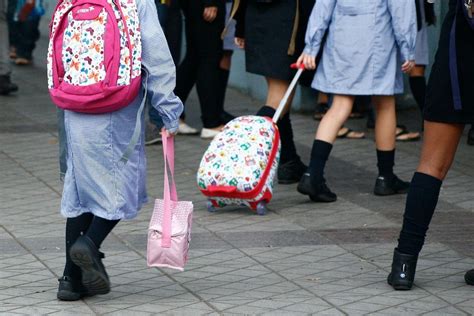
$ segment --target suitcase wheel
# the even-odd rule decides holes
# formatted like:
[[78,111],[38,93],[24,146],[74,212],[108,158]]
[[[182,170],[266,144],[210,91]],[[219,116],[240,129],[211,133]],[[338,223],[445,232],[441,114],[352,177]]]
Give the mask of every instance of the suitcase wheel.
[[257,206],[256,211],[258,215],[262,216],[266,215],[266,214],[268,211],[265,201],[260,201]]
[[206,206],[207,204],[207,208],[208,212],[213,213],[217,212],[217,210],[213,204],[211,200],[208,200]]

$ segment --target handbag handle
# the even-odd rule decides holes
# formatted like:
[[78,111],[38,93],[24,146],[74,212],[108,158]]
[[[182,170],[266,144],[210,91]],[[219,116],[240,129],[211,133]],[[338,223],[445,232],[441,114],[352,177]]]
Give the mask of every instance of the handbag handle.
[[[162,223],[162,241],[161,246],[164,248],[171,248],[171,236],[172,218],[171,201],[177,202],[178,200],[175,182],[174,177],[174,140],[173,136],[168,137],[162,132],[163,159],[164,157],[164,180],[163,205],[164,209]],[[170,173],[171,179],[171,191],[169,181],[168,172]]]

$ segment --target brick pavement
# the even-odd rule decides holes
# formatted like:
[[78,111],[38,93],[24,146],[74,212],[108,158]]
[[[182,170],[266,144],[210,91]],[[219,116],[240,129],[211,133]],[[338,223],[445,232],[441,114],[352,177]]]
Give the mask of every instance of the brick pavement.
[[[177,137],[177,184],[182,197],[195,201],[195,215],[189,265],[184,272],[146,268],[145,258],[146,230],[152,206],[147,204],[136,220],[121,223],[102,247],[108,256],[105,260],[113,286],[111,294],[69,303],[56,301],[57,280],[64,264],[64,220],[58,212],[61,190],[58,173],[55,109],[50,103],[45,87],[44,68],[38,57],[36,66],[29,68],[15,68],[15,78],[21,87],[21,94],[0,98],[0,279],[0,314],[43,314],[188,315],[214,314],[323,315],[401,314],[454,315],[474,315],[474,288],[465,285],[462,278],[464,271],[474,267],[474,173],[472,159],[473,149],[462,143],[458,157],[442,191],[439,207],[429,234],[428,243],[420,259],[415,288],[410,292],[394,292],[385,282],[401,220],[404,196],[380,198],[370,194],[375,178],[375,157],[372,134],[360,141],[338,141],[328,166],[327,179],[339,196],[338,202],[331,204],[313,204],[297,193],[294,186],[277,186],[270,214],[261,218],[243,208],[230,207],[211,214],[205,210],[205,200],[198,192],[195,183],[195,170],[208,142],[195,137]],[[296,114],[293,119],[298,150],[304,159],[308,159],[315,126],[310,116]],[[160,197],[162,177],[160,146],[148,147],[149,197]],[[396,171],[404,178],[409,178],[416,166],[420,143],[399,145]],[[232,89],[228,95],[228,109],[237,114],[253,113],[259,103]],[[187,110],[191,121],[198,125],[197,101],[193,94]],[[402,113],[402,122],[416,128],[417,113],[409,111]],[[362,128],[364,120],[354,120],[349,123],[352,128]],[[44,40],[37,53],[44,53]]]

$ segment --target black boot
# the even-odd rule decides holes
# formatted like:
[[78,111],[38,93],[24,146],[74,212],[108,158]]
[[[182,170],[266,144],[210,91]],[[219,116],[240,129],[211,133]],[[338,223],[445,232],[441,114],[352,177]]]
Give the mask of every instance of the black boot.
[[91,296],[85,288],[80,280],[76,280],[68,276],[64,276],[58,279],[59,283],[57,295],[57,299],[64,301],[76,301],[86,296]]
[[319,184],[315,185],[311,184],[311,178],[309,173],[305,173],[301,179],[297,187],[298,192],[304,195],[309,195],[310,199],[315,202],[322,202],[326,203],[335,202],[337,199],[337,195],[332,192],[328,187],[324,181]]
[[15,84],[11,82],[10,75],[6,74],[8,75],[0,75],[0,95],[7,95],[10,93],[18,91],[18,86]]
[[379,176],[377,177],[374,189],[374,194],[380,196],[385,196],[397,194],[402,194],[407,193],[411,182],[404,181],[400,179],[395,175],[391,176],[393,177],[389,177]]
[[474,285],[474,269],[471,270],[467,272],[466,272],[465,276],[465,280],[468,285]]
[[301,161],[299,157],[296,158],[285,163],[279,165],[277,175],[278,173],[278,184],[291,184],[299,182],[308,167]]
[[86,236],[80,236],[71,248],[70,253],[71,258],[74,263],[81,268],[82,276],[82,282],[84,286],[90,294],[106,294],[110,292],[110,281],[101,259],[104,258],[104,254],[100,252],[92,240]]
[[397,248],[395,248],[393,257],[391,273],[388,276],[387,280],[388,284],[392,286],[396,290],[410,290],[413,284],[415,275],[418,256],[405,254],[399,252]]

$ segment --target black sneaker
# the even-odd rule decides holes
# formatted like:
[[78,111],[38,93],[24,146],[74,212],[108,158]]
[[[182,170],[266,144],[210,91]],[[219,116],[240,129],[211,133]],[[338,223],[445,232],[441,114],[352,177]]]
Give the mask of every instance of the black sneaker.
[[315,186],[311,184],[310,177],[310,173],[305,173],[302,177],[297,187],[298,192],[304,195],[309,195],[310,199],[315,202],[322,202],[326,203],[335,202],[337,199],[337,195],[332,192],[328,187],[325,182]]
[[407,193],[409,188],[410,182],[400,180],[395,174],[391,177],[385,177],[379,175],[376,181],[374,189],[374,194],[380,196],[385,196],[397,194],[402,194]]
[[468,285],[474,285],[474,269],[471,270],[467,272],[466,272],[465,276],[465,280]]
[[70,253],[71,258],[74,263],[81,268],[82,276],[82,283],[89,293],[93,295],[98,294],[106,294],[110,292],[110,282],[104,266],[101,259],[104,258],[104,254],[99,251],[92,240],[86,236],[80,236],[71,248]]
[[1,75],[0,78],[0,95],[7,95],[10,93],[18,91],[18,86],[15,84],[11,82],[10,75]]
[[75,280],[68,276],[64,276],[58,279],[59,283],[57,295],[57,299],[64,301],[76,301],[86,296],[90,296],[88,292],[82,284],[80,280]]
[[278,168],[278,184],[291,184],[299,182],[301,178],[305,172],[307,168],[301,161],[299,158],[297,158],[282,164],[280,164]]

